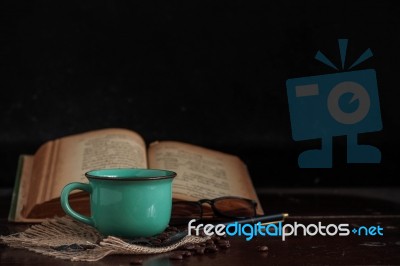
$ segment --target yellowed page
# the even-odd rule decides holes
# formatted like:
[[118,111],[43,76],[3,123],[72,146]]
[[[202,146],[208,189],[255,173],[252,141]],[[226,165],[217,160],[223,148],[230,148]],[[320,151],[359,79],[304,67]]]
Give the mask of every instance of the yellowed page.
[[165,169],[175,171],[177,175],[173,182],[173,194],[174,198],[185,200],[211,199],[223,196],[237,196],[256,200],[259,206],[257,211],[259,214],[263,213],[245,164],[236,156],[231,155],[197,146],[179,142],[171,141],[153,142],[149,148],[148,154],[149,168]]
[[146,146],[142,138],[136,133],[132,131],[124,129],[103,129],[65,137],[57,140],[59,146],[56,158],[52,164],[48,179],[51,183],[51,187],[48,191],[47,199],[59,197],[62,189],[65,185],[71,182],[82,182],[87,183],[88,181],[84,174],[86,172],[94,169],[105,168],[120,168],[124,167],[147,168]]
[[36,205],[59,197],[62,189],[65,185],[71,182],[88,182],[84,175],[84,173],[90,170],[102,168],[113,168],[126,167],[147,168],[146,146],[142,138],[136,133],[131,130],[110,128],[73,135],[49,141],[42,145],[37,151],[34,156],[25,156],[17,202],[15,220],[22,221],[30,221],[29,214]]
[[28,197],[31,186],[30,188],[32,170],[33,162],[33,156],[31,155],[23,155],[23,163],[20,176],[20,179],[17,198],[15,209],[15,216],[13,217],[13,221],[17,222],[21,222],[26,220],[24,216],[22,214],[23,209],[28,201]]

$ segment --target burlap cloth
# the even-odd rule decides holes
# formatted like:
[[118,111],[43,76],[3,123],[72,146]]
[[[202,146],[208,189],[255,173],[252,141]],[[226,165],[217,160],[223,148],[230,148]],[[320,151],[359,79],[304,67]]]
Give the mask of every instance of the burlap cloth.
[[186,244],[192,243],[195,244],[204,242],[210,237],[186,236],[179,241],[168,246],[158,247],[145,246],[129,243],[117,237],[109,236],[105,238],[94,228],[65,216],[60,218],[49,219],[40,224],[31,226],[30,228],[22,232],[6,236],[0,236],[0,241],[11,247],[16,248],[24,248],[34,252],[58,258],[74,261],[96,261],[101,259],[110,254],[155,254],[167,252],[174,250]]

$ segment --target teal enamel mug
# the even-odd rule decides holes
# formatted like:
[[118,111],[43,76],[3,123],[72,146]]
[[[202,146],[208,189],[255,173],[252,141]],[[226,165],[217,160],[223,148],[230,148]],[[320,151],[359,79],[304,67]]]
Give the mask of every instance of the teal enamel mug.
[[[103,235],[111,235],[129,238],[153,236],[164,231],[168,225],[171,216],[172,200],[172,182],[177,173],[171,171],[155,169],[117,168],[115,169],[102,169],[90,171],[85,174],[89,181],[88,184],[76,182],[70,183],[63,188],[61,195],[61,206],[68,215],[77,220],[92,226],[99,230]],[[90,193],[90,204],[91,216],[89,217],[78,213],[71,208],[68,200],[69,194],[74,190],[82,190]]]

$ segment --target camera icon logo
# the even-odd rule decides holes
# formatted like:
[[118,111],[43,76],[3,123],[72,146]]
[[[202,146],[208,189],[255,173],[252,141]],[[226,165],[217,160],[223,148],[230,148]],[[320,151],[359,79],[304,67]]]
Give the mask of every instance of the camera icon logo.
[[[381,131],[382,127],[376,73],[374,69],[365,69],[367,70],[348,71],[330,74],[289,79],[286,83],[293,140],[298,141],[316,139],[321,139],[321,149],[305,151],[299,155],[298,162],[300,168],[332,168],[332,137],[337,136],[347,136],[347,163],[380,163],[381,159],[380,150],[374,146],[358,144],[357,134],[361,133]],[[342,68],[344,68],[345,55],[347,40],[340,39],[339,44],[342,60]],[[372,52],[368,49],[349,69],[372,56]],[[326,64],[337,69],[322,53],[318,52],[315,58]]]

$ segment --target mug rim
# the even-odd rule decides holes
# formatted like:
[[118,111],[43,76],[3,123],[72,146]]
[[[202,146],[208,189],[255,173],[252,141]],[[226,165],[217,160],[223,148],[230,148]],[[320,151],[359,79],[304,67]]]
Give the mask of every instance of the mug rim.
[[[120,181],[142,181],[153,180],[172,179],[177,175],[176,172],[168,170],[163,169],[143,168],[101,168],[99,169],[94,169],[89,171],[85,173],[85,175],[89,180],[93,179],[97,180]],[[131,170],[152,171],[160,172],[160,175],[155,174],[154,176],[146,177],[131,176],[119,177],[117,175],[105,174],[101,176],[95,174],[92,172],[101,171],[115,171],[115,170],[119,171],[123,170],[127,171]],[[164,176],[161,172],[165,173]]]

